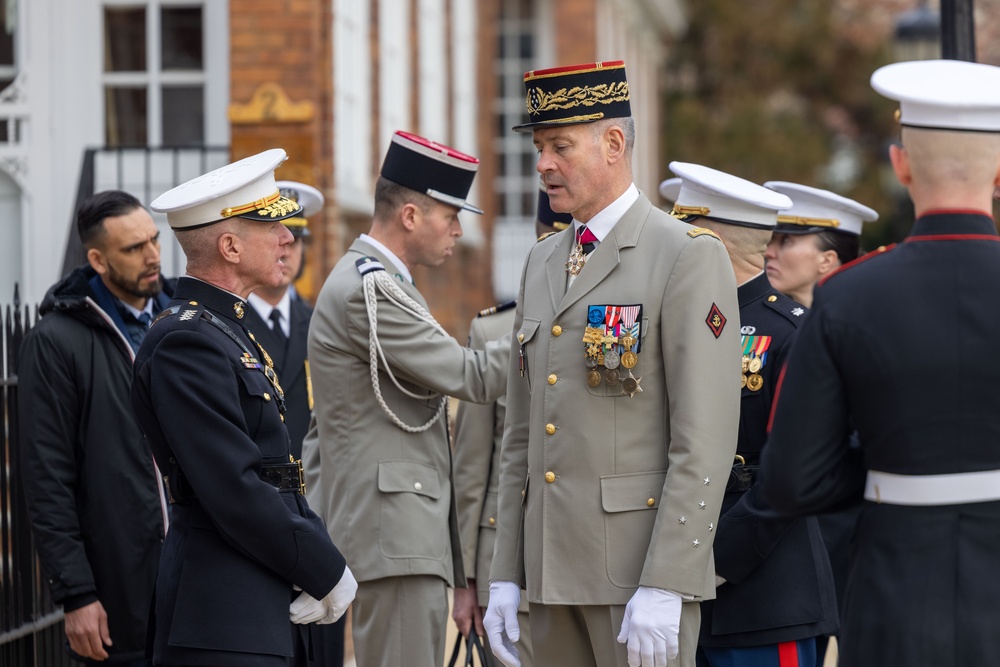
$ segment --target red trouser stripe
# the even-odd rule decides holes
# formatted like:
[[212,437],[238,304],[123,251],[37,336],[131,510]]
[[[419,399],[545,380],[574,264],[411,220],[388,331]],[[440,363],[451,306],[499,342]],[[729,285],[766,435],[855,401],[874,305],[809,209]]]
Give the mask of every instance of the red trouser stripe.
[[797,641],[778,643],[779,667],[799,667],[797,647]]

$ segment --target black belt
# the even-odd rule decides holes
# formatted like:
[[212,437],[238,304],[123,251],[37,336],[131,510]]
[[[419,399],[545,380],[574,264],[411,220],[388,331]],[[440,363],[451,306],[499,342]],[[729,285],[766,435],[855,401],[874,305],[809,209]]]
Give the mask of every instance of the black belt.
[[264,465],[261,470],[260,475],[261,480],[273,486],[280,491],[293,491],[305,495],[304,471],[300,460],[296,462],[280,464]]
[[[736,463],[732,466],[725,490],[726,493],[737,492],[745,492],[751,488],[756,480],[760,465],[750,465],[742,463]],[[742,459],[742,457],[737,458]]]

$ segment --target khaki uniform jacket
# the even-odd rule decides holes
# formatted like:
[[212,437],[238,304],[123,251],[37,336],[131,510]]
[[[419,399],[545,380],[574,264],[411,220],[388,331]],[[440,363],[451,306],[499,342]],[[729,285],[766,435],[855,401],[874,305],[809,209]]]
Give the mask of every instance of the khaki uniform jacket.
[[[488,605],[489,577],[495,542],[500,453],[506,409],[506,396],[503,395],[491,404],[478,404],[463,402],[458,407],[455,426],[455,485],[464,568],[468,577],[475,577],[480,606]],[[475,318],[470,325],[469,347],[481,350],[489,340],[498,340],[511,333],[515,314],[514,308]],[[527,611],[526,599],[522,599],[523,610]]]
[[[394,424],[376,401],[369,366],[369,326],[362,280],[355,263],[367,255],[381,262],[390,274],[395,273],[392,262],[367,243],[357,239],[328,277],[318,297],[309,333],[309,352],[314,388],[314,428],[306,438],[306,447],[318,443],[319,475],[317,479],[313,455],[306,484],[324,504],[322,513],[334,543],[340,547],[359,582],[392,576],[435,575],[452,585],[465,586],[452,485],[451,455],[444,414],[432,427],[420,433],[407,433]],[[490,402],[502,394],[510,343],[505,339],[474,352],[381,296],[377,300],[377,332],[381,348],[397,380],[406,390],[429,398],[416,399],[403,393],[385,373],[381,361],[378,379],[384,401],[405,424],[419,427],[435,414],[441,394],[477,402]],[[427,303],[412,284],[397,282],[408,296],[427,309]]]
[[[560,232],[535,244],[526,260],[517,307],[508,385],[506,425],[502,449],[497,542],[490,578],[525,583],[530,603],[625,605],[639,585],[668,589],[700,600],[715,597],[712,540],[737,440],[740,392],[737,374],[741,357],[737,292],[730,260],[721,241],[665,214],[641,195],[591,255],[567,293],[565,264],[573,243],[573,231]],[[630,398],[603,380],[597,387],[588,386],[583,338],[590,305],[629,305],[642,304],[641,343],[634,372],[643,391]],[[726,321],[718,335],[710,326],[714,304]]]

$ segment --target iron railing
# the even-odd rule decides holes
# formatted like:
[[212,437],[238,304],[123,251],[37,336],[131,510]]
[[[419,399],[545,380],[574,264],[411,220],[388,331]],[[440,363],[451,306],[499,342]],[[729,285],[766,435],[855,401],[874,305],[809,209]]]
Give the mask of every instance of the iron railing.
[[13,302],[3,310],[0,334],[0,378],[2,393],[2,424],[0,430],[0,667],[62,667],[72,664],[63,649],[64,635],[62,610],[53,603],[36,556],[23,489],[19,475],[19,429],[17,405],[18,359],[24,335],[37,318],[37,308],[21,307],[18,288],[15,284]]

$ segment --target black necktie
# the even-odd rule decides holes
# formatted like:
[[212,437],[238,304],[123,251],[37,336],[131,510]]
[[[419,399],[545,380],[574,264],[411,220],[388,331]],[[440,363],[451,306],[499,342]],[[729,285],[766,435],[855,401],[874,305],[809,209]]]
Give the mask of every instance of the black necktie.
[[269,318],[272,324],[272,330],[276,339],[283,350],[287,344],[287,338],[281,325],[282,314],[278,309],[273,309],[270,314]]

